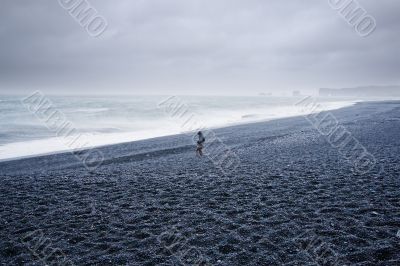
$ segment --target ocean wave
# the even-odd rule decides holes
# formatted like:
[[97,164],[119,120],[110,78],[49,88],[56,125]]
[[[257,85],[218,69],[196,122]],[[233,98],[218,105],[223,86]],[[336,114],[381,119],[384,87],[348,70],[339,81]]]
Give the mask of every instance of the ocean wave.
[[[142,98],[143,102],[138,102],[137,98],[129,102],[120,104],[121,99],[92,101],[88,106],[85,100],[76,99],[72,103],[69,98],[64,98],[59,111],[66,113],[66,120],[72,122],[75,129],[80,133],[90,135],[90,146],[99,146],[126,142],[176,134],[186,131],[182,124],[183,120],[176,117],[170,117],[156,107],[161,99],[155,98],[151,101],[147,98]],[[292,98],[283,99],[253,98],[221,98],[215,99],[196,97],[194,98],[185,98],[189,116],[195,114],[196,123],[207,128],[218,128],[226,126],[271,120],[281,118],[303,115]],[[68,149],[60,143],[52,132],[33,116],[27,115],[25,110],[16,104],[12,104],[13,108],[6,113],[4,111],[0,112],[0,121],[2,125],[0,129],[0,143],[4,145],[0,153],[0,159],[12,158],[58,152]],[[354,103],[349,101],[337,102],[332,101],[324,104],[324,110],[331,110],[351,105]],[[14,119],[9,119],[11,114]]]
[[110,110],[110,108],[79,108],[81,109],[77,109],[72,112],[78,112],[91,113],[106,112]]
[[245,114],[247,115],[242,115],[241,118],[244,119],[255,118],[260,115],[258,114]]

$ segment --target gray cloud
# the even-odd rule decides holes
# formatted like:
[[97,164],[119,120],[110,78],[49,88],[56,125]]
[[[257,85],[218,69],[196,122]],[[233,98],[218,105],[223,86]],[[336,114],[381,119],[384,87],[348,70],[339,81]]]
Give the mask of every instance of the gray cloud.
[[205,1],[201,0],[149,0],[89,1],[108,22],[109,26],[103,35],[97,38],[90,37],[70,15],[54,0],[2,0],[0,12],[0,90],[18,92],[40,89],[50,93],[102,93],[169,94],[173,93],[186,94],[253,94],[270,91],[278,93],[295,89],[311,90],[321,87],[344,87],[371,84],[399,84],[400,57],[398,49],[400,43],[399,26],[400,19],[396,11],[400,9],[400,2],[395,0],[359,0],[360,4],[377,19],[377,30],[367,38],[361,38],[329,5],[327,0],[300,1],[230,0]]

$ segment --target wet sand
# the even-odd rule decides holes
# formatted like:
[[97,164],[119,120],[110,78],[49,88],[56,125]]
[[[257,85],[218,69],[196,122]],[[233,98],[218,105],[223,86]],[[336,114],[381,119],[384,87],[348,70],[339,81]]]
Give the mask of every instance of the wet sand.
[[[116,145],[100,148],[106,158],[103,164],[92,172],[87,171],[75,157],[67,153],[0,163],[0,213],[1,223],[0,262],[5,265],[41,265],[66,259],[65,265],[284,265],[400,265],[400,196],[400,102],[373,102],[360,104],[331,112],[339,121],[377,160],[376,167],[366,175],[355,171],[353,163],[345,158],[303,117],[290,118],[225,128],[216,130],[217,136],[239,156],[241,162],[234,172],[223,175],[207,157],[200,159],[195,157],[195,148],[190,137],[182,135]],[[38,243],[39,238],[46,241],[47,245]],[[61,252],[57,258],[49,253]]]

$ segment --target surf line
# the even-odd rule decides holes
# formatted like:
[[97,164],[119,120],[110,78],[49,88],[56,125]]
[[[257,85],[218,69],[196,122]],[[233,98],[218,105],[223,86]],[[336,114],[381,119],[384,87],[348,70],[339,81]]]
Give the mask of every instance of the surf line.
[[65,115],[60,111],[55,108],[51,100],[44,96],[44,94],[39,91],[35,91],[34,93],[23,99],[21,101],[24,107],[37,117],[40,121],[44,123],[46,127],[58,137],[77,159],[81,161],[86,169],[92,171],[99,167],[104,162],[104,155],[100,150],[92,148],[88,149],[86,148],[91,147],[90,142],[90,135],[80,133],[73,124],[72,122],[68,121]]

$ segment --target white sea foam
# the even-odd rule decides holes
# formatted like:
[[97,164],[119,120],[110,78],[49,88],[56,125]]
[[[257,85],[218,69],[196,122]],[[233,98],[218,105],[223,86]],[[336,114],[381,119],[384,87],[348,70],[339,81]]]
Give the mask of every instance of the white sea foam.
[[92,113],[105,112],[109,110],[109,108],[80,108],[73,111],[75,112]]
[[[73,124],[80,133],[88,135],[89,142],[86,148],[146,139],[183,133],[184,129],[180,127],[179,122],[169,117],[161,110],[157,108],[157,103],[164,98],[159,97],[125,98],[101,99],[97,98],[72,99],[67,98],[53,98],[55,107],[60,109]],[[305,114],[294,104],[300,99],[284,98],[249,97],[244,98],[234,97],[183,97],[189,108],[188,112],[195,114],[197,122],[206,127],[215,128],[239,124],[296,116]],[[65,144],[65,140],[56,137],[41,124],[35,118],[20,106],[16,106],[15,110],[0,112],[0,121],[3,125],[0,130],[0,159],[3,160],[69,151]],[[324,101],[320,102],[323,110],[332,110],[352,105],[355,101]],[[87,107],[88,104],[96,104],[96,107]],[[10,117],[14,117],[11,122]]]
[[[0,161],[16,158],[30,157],[40,155],[51,154],[71,151],[66,144],[66,140],[61,137],[55,137],[46,139],[32,140],[28,141],[11,143],[0,146]],[[114,144],[134,141],[159,137],[160,135],[164,136],[173,135],[173,133],[169,133],[165,130],[163,133],[151,131],[143,132],[129,132],[119,133],[97,134],[93,133],[84,135],[90,139],[90,143],[80,146],[83,148],[88,148]]]

